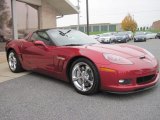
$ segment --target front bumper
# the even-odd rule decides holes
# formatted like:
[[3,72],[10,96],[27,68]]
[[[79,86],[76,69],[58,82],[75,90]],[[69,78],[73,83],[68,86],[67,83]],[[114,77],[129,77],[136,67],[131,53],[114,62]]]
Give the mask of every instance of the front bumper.
[[134,41],[138,41],[136,42],[142,41],[146,41],[146,38],[134,38]]
[[106,90],[106,92],[117,94],[128,94],[135,93],[147,90],[154,88],[154,87],[158,86],[158,84],[154,84],[154,85],[147,87],[145,87],[133,90],[125,92],[120,92],[110,91]]
[[105,90],[112,93],[122,94],[126,94],[138,92],[150,89],[156,86],[159,79],[159,73],[156,78],[157,79],[155,79],[151,82],[141,85],[137,85],[139,84],[135,85],[125,86],[126,85],[120,86],[108,86],[110,87],[106,88],[110,90]]
[[126,42],[128,40],[124,38],[125,39],[116,39],[115,41],[119,43]]
[[[117,65],[119,67],[113,66],[109,68],[112,68],[113,70],[108,72],[104,70],[99,70],[100,72],[101,84],[101,88],[102,90],[117,93],[130,93],[139,91],[147,89],[151,87],[155,86],[158,81],[160,76],[159,73],[158,64],[153,67],[143,68],[145,67],[140,68],[140,67],[138,68],[134,66],[133,67],[129,66],[130,67],[125,66],[121,66],[121,67]],[[156,76],[152,79],[145,82],[139,83],[138,84],[137,79],[141,77],[150,76],[150,75],[154,75]],[[131,83],[127,84],[120,84],[118,81],[122,79],[127,79],[131,80]]]

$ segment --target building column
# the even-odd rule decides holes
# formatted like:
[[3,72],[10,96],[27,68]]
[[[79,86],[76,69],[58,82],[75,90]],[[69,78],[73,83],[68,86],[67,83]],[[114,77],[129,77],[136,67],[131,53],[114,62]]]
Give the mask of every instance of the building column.
[[12,28],[13,39],[18,39],[18,35],[17,24],[17,20],[16,7],[16,0],[11,0],[11,6],[12,16],[12,20],[13,30]]
[[109,25],[107,25],[107,31],[110,32],[109,27]]
[[39,8],[38,6],[38,29],[52,28],[56,27],[56,12],[57,12],[46,0],[42,0],[42,4]]
[[38,29],[41,29],[42,27],[42,18],[41,20],[42,16],[42,7],[39,6],[37,10],[38,12]]
[[103,25],[99,25],[99,32],[103,31],[101,29],[101,27]]

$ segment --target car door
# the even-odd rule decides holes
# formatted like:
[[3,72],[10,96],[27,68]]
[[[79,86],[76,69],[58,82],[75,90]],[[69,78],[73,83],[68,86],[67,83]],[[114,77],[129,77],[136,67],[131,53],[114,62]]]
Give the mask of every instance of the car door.
[[[31,36],[32,37],[28,38],[23,44],[22,47],[22,53],[23,61],[25,64],[27,69],[36,71],[40,72],[44,72],[48,73],[53,72],[54,68],[53,61],[53,55],[55,47],[51,42],[49,38],[49,37],[46,32],[42,31],[38,32],[34,32]],[[37,43],[34,41],[41,41],[45,44],[43,45],[34,44]]]

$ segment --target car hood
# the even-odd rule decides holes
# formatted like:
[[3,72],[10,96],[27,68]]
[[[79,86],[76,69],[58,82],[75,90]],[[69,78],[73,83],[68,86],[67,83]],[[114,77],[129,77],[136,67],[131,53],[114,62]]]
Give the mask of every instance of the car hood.
[[84,46],[86,50],[87,49],[102,53],[103,55],[103,53],[112,54],[127,58],[140,57],[144,56],[146,54],[143,49],[136,46],[123,44],[119,45],[108,45],[104,44],[106,45],[100,44],[96,44],[92,45],[86,45]]
[[124,38],[126,36],[115,36],[115,38],[118,38],[116,39],[120,38]]
[[108,36],[106,37],[101,37],[99,38],[106,39],[110,39],[112,37]]

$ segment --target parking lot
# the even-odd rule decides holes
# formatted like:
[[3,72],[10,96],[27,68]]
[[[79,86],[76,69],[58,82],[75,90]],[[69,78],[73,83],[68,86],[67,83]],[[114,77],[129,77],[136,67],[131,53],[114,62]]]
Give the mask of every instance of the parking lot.
[[[91,96],[87,96],[83,95],[77,93],[70,84],[42,75],[35,73],[31,73],[14,79],[0,83],[0,120],[160,120],[160,85],[152,89],[138,93],[123,95],[112,94],[104,92],[100,92],[96,94]],[[139,46],[144,48],[148,50],[156,56],[160,62],[160,39],[152,39],[145,42],[135,42],[131,41],[126,44],[131,44]]]

